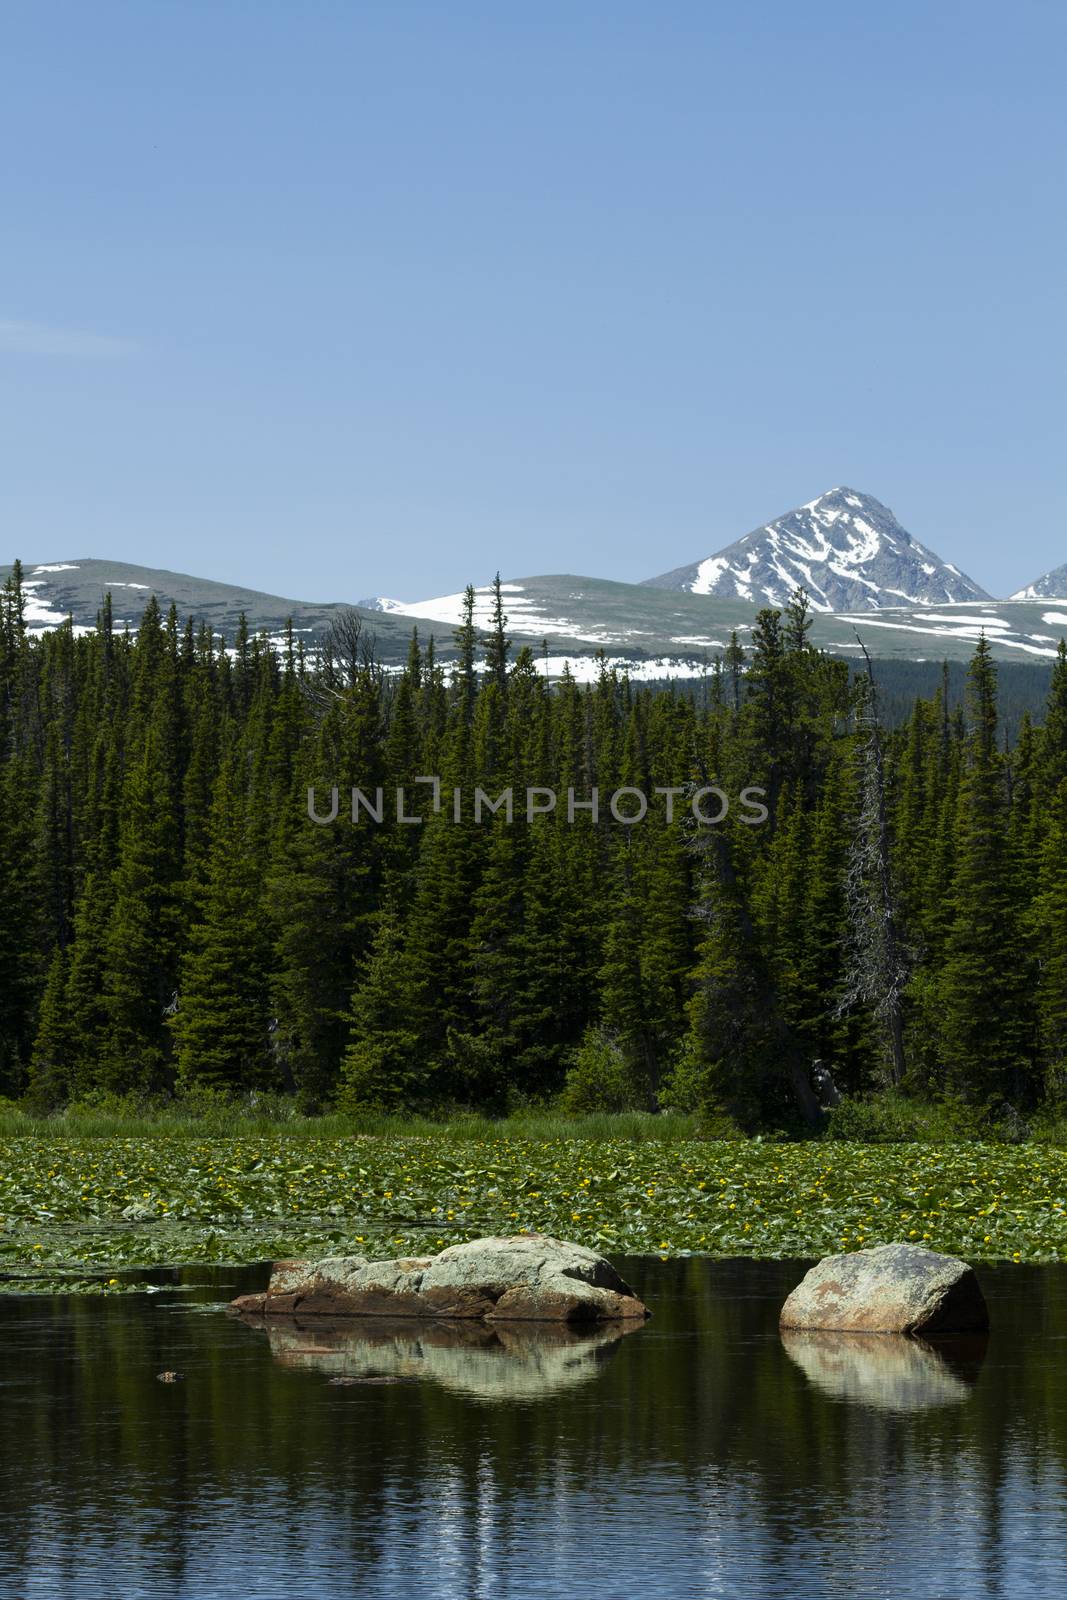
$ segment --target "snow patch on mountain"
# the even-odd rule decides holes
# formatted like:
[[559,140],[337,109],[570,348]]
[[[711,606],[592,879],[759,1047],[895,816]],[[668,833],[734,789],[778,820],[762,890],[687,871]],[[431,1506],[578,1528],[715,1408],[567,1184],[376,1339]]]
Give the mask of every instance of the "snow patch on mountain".
[[[600,643],[607,635],[603,629],[595,632],[578,632],[570,619],[550,615],[541,607],[536,599],[526,593],[521,583],[509,582],[500,584],[510,633],[541,638],[550,633],[564,633],[591,643]],[[457,626],[462,622],[466,593],[460,592],[419,602],[397,603],[396,609],[407,616]],[[474,625],[483,632],[491,626],[494,595],[492,585],[475,588]]]
[[979,629],[1005,630],[1011,627],[1010,623],[992,612],[973,617],[961,614],[945,615],[935,612],[924,612],[925,620],[935,623],[942,622],[957,626],[967,626]]
[[560,678],[566,672],[578,683],[589,684],[597,682],[602,670],[624,673],[634,682],[651,682],[667,680],[699,678],[707,668],[705,662],[673,656],[638,660],[620,656],[612,656],[602,661],[594,656],[539,656],[534,657],[534,668],[541,675],[551,679]]
[[840,486],[748,534],[714,556],[644,581],[648,586],[718,596],[781,607],[798,586],[806,588],[813,609],[824,612],[861,607],[872,610],[895,606],[981,600],[990,598],[977,584],[911,537],[888,508],[870,496]]
[[699,563],[691,592],[698,594],[709,594],[715,592],[715,587],[728,563],[724,557],[713,557]]
[[[46,584],[44,579],[23,580],[22,587],[24,602],[24,618],[28,633],[33,634],[44,633],[67,622],[69,614],[54,607],[46,595],[36,593]],[[75,624],[73,630],[76,635],[83,635],[92,631],[88,626]],[[39,571],[69,570],[61,567],[44,567],[33,569]]]
[[[1006,616],[991,612],[974,613],[966,610],[955,613],[940,613],[923,608],[895,613],[886,609],[876,616],[868,612],[842,613],[836,619],[861,634],[868,629],[888,629],[898,633],[928,635],[944,641],[961,641],[971,648],[983,635],[1002,652],[1015,652],[1042,657],[1055,657],[1059,641],[1053,636],[1023,630],[1017,618],[1011,614],[1010,603],[1004,602]],[[1047,612],[1041,620],[1053,626],[1057,621],[1067,623],[1067,617]]]

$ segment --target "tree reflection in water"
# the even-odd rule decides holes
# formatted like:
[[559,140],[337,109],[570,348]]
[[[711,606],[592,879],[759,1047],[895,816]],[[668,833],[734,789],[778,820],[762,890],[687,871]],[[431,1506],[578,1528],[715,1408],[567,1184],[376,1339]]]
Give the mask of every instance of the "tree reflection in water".
[[[1067,1590],[1067,1267],[982,1269],[993,1327],[986,1354],[883,1343],[782,1343],[777,1316],[804,1263],[621,1260],[618,1264],[654,1312],[637,1333],[532,1345],[479,1331],[460,1346],[428,1330],[250,1329],[221,1309],[234,1294],[262,1286],[264,1272],[188,1270],[156,1297],[0,1301],[0,1595],[78,1600],[365,1597],[382,1600],[551,1597],[582,1591],[661,1597],[953,1596],[1026,1600]],[[166,1368],[184,1373],[181,1385],[156,1382]]]

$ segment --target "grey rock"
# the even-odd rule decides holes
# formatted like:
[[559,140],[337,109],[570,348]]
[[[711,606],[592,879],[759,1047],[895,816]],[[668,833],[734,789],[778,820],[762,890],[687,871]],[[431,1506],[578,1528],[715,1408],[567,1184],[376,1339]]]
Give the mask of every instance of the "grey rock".
[[479,1239],[449,1247],[433,1257],[370,1261],[361,1256],[324,1258],[318,1261],[286,1261],[275,1264],[266,1294],[241,1297],[233,1302],[233,1309],[264,1316],[370,1316],[478,1319],[494,1323],[509,1321],[590,1322],[643,1320],[649,1312],[607,1260],[582,1246],[538,1233]]
[[962,1260],[906,1244],[892,1244],[823,1259],[811,1269],[785,1302],[779,1322],[783,1328],[932,1335],[981,1331],[988,1328],[988,1310],[973,1269]]

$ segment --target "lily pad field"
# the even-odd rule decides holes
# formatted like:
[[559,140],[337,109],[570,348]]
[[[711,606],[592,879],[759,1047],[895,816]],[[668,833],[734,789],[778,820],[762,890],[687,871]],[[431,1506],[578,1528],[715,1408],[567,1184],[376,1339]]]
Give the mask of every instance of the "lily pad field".
[[610,1254],[804,1257],[906,1239],[973,1259],[1038,1262],[1067,1259],[1067,1151],[1047,1146],[720,1142],[494,1138],[450,1144],[430,1136],[358,1136],[297,1139],[272,1136],[226,1139],[16,1137],[0,1140],[0,1281],[8,1291],[64,1281],[118,1290],[107,1274],[125,1269],[202,1262],[244,1263],[309,1253],[421,1254],[478,1235],[532,1230],[568,1237]]

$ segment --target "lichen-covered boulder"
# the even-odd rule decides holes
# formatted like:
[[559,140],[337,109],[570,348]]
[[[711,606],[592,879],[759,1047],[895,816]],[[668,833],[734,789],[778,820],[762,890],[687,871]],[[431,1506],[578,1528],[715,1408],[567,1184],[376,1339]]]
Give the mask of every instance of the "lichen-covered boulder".
[[373,1261],[361,1256],[332,1257],[316,1261],[288,1261],[275,1264],[265,1295],[240,1297],[232,1308],[265,1316],[294,1315],[421,1317],[507,1321],[592,1322],[641,1320],[649,1315],[644,1305],[605,1258],[579,1245],[536,1233],[508,1237],[479,1239],[452,1246],[431,1257]]
[[784,1304],[779,1323],[784,1328],[933,1335],[987,1330],[989,1312],[973,1269],[962,1260],[906,1244],[893,1244],[825,1258],[812,1268]]

